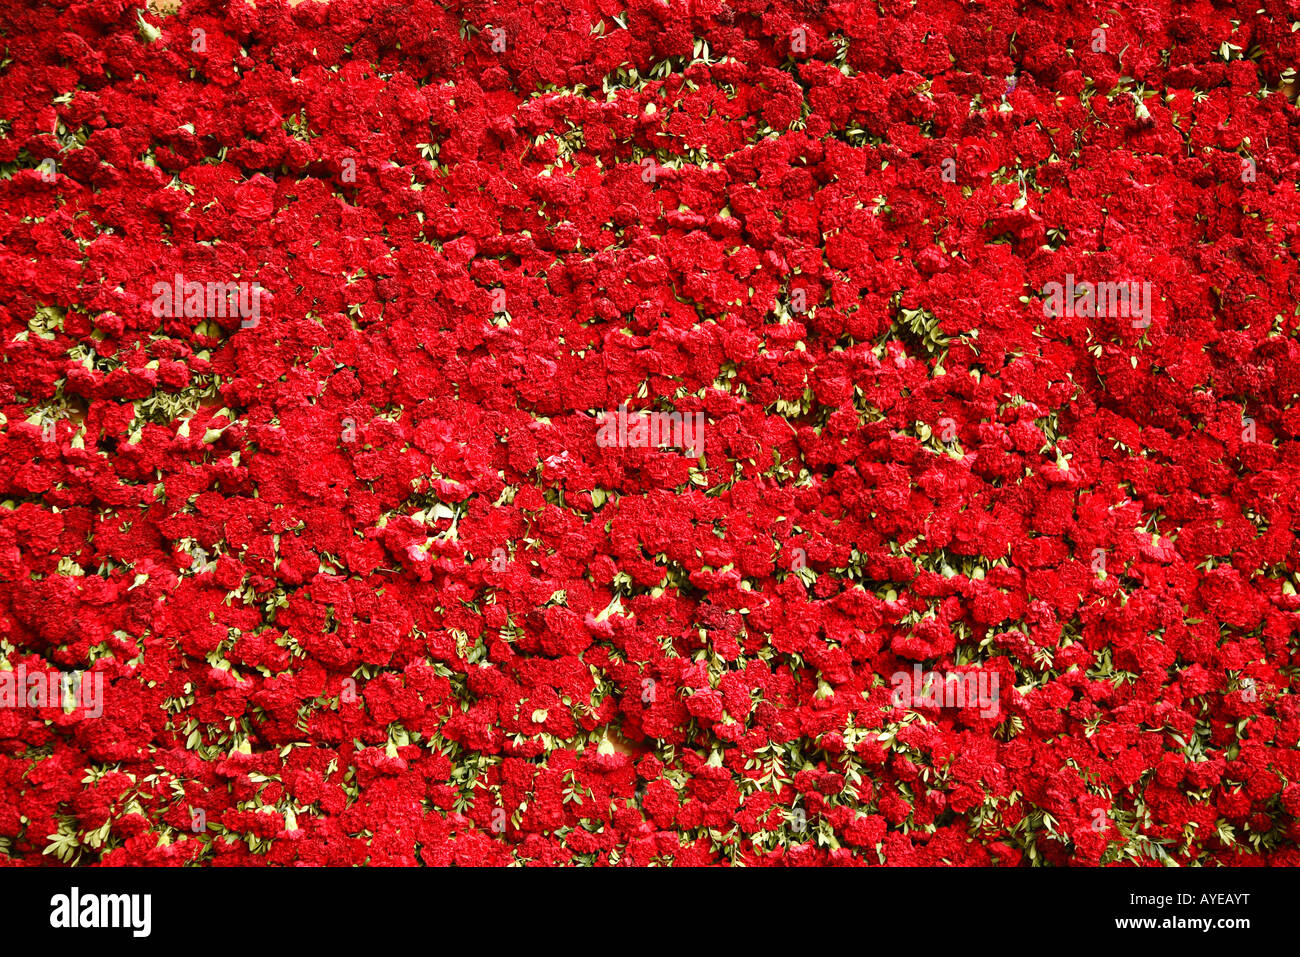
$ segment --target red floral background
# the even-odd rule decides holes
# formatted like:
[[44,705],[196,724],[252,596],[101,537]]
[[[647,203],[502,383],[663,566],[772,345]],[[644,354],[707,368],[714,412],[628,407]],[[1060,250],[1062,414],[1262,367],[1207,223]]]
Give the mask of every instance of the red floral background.
[[[0,25],[0,668],[102,682],[101,701],[0,707],[0,864],[1300,864],[1297,517],[1300,506],[1300,351],[1297,344],[1298,4],[1275,2],[1096,3],[573,0],[531,3],[329,2],[5,3]],[[704,417],[703,452],[598,444],[601,414],[620,407]],[[261,316],[158,315],[155,283],[259,283]],[[995,710],[897,700],[895,676],[923,671],[996,681]],[[1052,308],[1044,289],[1068,279],[1150,290],[1147,323],[1103,309]]]

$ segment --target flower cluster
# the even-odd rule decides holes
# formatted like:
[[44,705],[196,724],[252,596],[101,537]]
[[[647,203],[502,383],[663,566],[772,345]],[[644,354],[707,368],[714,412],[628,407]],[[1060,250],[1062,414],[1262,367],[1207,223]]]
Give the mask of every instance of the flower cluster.
[[187,0],[138,8],[123,0],[52,0],[9,8],[0,57],[0,666],[57,689],[69,674],[102,700],[12,690],[0,712],[0,863],[209,864],[1300,864],[1300,549],[1299,116],[1295,105],[1300,13],[1279,0],[1192,0],[1171,4],[810,0],[331,0]]

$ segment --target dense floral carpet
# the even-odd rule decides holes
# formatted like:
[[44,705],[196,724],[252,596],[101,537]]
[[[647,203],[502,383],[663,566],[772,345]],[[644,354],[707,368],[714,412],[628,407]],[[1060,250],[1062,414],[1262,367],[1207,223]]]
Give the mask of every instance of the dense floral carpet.
[[1300,864],[1299,411],[1297,3],[1027,3],[611,0],[516,3],[186,1],[3,2],[0,48],[0,864]]

